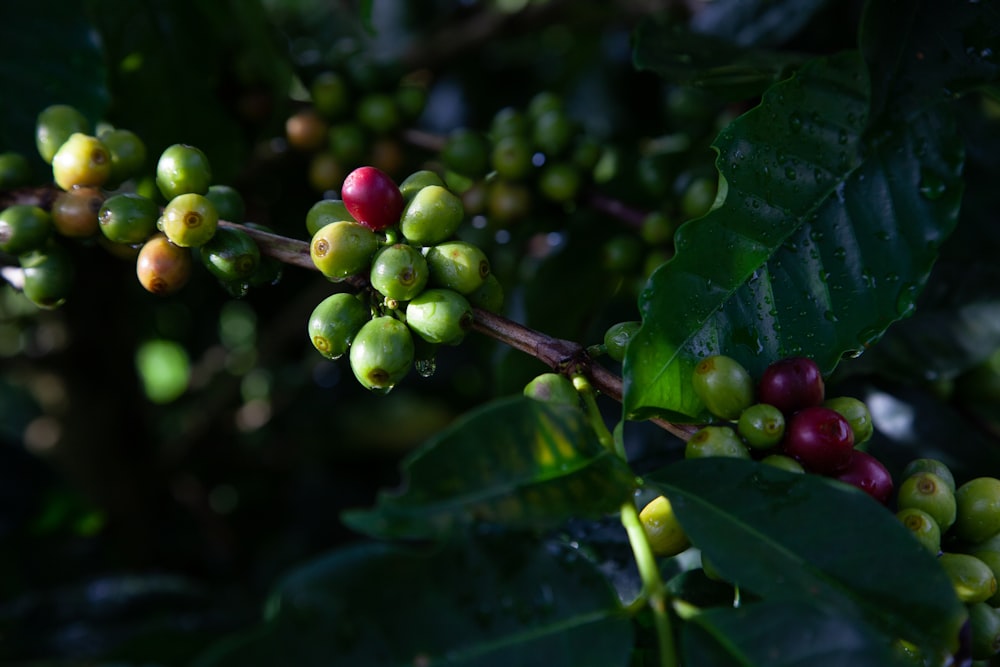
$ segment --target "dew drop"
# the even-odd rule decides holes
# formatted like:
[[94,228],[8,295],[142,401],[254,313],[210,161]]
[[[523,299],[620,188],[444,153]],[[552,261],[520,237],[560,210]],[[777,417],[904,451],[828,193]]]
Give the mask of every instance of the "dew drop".
[[791,167],[787,167],[785,170],[785,175],[787,179],[793,181],[797,179],[797,173],[795,169]]
[[797,132],[801,130],[803,123],[800,113],[796,112],[790,115],[789,123],[790,127],[793,132]]
[[436,363],[435,359],[431,358],[429,359],[419,359],[414,362],[414,367],[416,371],[420,376],[425,378],[433,376],[436,371]]

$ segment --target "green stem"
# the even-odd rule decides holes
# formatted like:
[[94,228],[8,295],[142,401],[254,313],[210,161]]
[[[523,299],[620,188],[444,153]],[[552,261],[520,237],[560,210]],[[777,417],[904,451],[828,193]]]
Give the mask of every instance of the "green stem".
[[623,444],[619,446],[606,424],[596,402],[595,391],[588,378],[582,374],[577,373],[572,376],[573,385],[584,401],[588,417],[599,442],[607,449],[615,454],[624,461],[626,458]]
[[643,593],[652,611],[655,630],[660,651],[660,667],[678,667],[678,662],[671,620],[668,608],[668,598],[656,560],[634,503],[630,500],[623,504],[620,513],[622,523],[626,530],[643,584]]

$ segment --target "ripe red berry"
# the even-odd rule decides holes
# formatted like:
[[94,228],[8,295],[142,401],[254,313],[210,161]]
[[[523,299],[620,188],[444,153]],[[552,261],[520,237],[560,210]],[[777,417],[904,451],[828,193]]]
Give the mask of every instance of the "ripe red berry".
[[404,199],[397,185],[385,172],[370,166],[364,166],[356,169],[347,175],[342,186],[341,197],[349,213],[359,222],[375,232],[398,224],[404,205]]
[[790,357],[772,363],[764,372],[758,384],[757,393],[757,401],[775,406],[787,416],[803,408],[817,406],[824,400],[825,386],[822,374],[814,361],[805,357]]
[[824,474],[832,474],[845,468],[850,462],[855,452],[853,434],[849,422],[840,414],[829,408],[814,406],[800,410],[791,417],[786,428],[784,452],[799,461],[808,471]]
[[834,475],[836,479],[854,486],[864,491],[881,503],[885,504],[892,492],[893,486],[891,475],[885,467],[878,459],[864,451],[854,451],[848,464],[845,468]]

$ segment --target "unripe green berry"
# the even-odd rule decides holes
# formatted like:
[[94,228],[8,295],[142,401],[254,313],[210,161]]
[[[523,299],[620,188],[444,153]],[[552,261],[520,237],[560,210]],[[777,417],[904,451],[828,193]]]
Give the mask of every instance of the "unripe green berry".
[[310,91],[314,107],[325,117],[329,119],[337,119],[343,117],[350,110],[352,102],[350,86],[347,80],[342,74],[332,71],[324,71],[317,75],[310,87]]
[[120,193],[105,200],[98,214],[99,227],[104,236],[112,242],[132,245],[142,243],[156,231],[156,223],[160,213],[159,208],[155,202],[141,195],[133,193]]
[[220,227],[212,237],[200,247],[200,255],[202,263],[214,276],[224,283],[236,281],[245,282],[258,270],[261,258],[259,247],[254,240],[243,230],[233,227]]
[[488,171],[489,161],[489,149],[486,139],[476,131],[466,128],[457,128],[450,133],[441,152],[441,158],[447,168],[463,176],[474,178],[484,175]]
[[427,262],[419,250],[407,244],[399,243],[382,248],[376,255],[372,263],[370,281],[373,287],[384,296],[397,301],[409,301],[421,293],[427,284],[429,273]]
[[405,207],[400,220],[400,231],[410,243],[427,246],[443,242],[455,234],[464,218],[465,213],[461,199],[443,186],[428,185],[417,192]]
[[218,225],[218,214],[212,202],[203,195],[190,193],[175,196],[164,209],[160,221],[163,232],[173,244],[183,247],[197,247],[206,243],[216,232]]
[[397,128],[401,123],[399,110],[392,95],[380,92],[372,92],[361,97],[357,104],[356,112],[359,122],[364,126],[376,134],[385,134]]
[[109,185],[116,186],[131,178],[137,176],[145,163],[147,156],[145,144],[134,132],[124,129],[114,129],[99,133],[99,138],[109,151],[111,160],[111,168],[107,183]]
[[694,433],[686,443],[684,458],[728,457],[749,459],[750,455],[747,448],[733,429],[725,426],[705,426]]
[[905,479],[919,472],[929,472],[938,476],[954,492],[957,488],[953,474],[950,469],[946,464],[939,460],[931,458],[919,458],[911,461],[904,467],[901,473],[901,478]]
[[410,328],[428,343],[453,345],[460,343],[473,324],[474,318],[471,305],[465,297],[452,290],[441,288],[431,288],[424,291],[411,299],[406,309],[406,321]]
[[565,105],[562,97],[553,91],[543,90],[535,94],[529,101],[527,107],[527,117],[533,121],[550,111],[564,111]]
[[23,293],[30,301],[40,308],[53,309],[63,304],[73,288],[74,276],[74,268],[69,251],[64,247],[55,243],[50,243],[44,249],[34,250],[18,257],[24,274]]
[[328,359],[337,359],[347,352],[350,344],[363,325],[370,320],[370,311],[357,296],[346,293],[337,293],[327,297],[313,309],[307,328],[310,340],[319,353]]
[[651,245],[659,245],[671,242],[676,230],[676,225],[667,214],[661,211],[656,211],[647,215],[644,219],[640,230],[640,234],[645,242]]
[[910,476],[903,481],[899,488],[897,496],[897,506],[899,510],[910,508],[916,508],[924,511],[934,518],[943,533],[954,524],[956,517],[956,504],[955,495],[944,481],[934,473],[921,472]]
[[174,144],[165,149],[158,159],[156,171],[156,184],[165,199],[170,200],[180,195],[189,193],[204,195],[211,185],[212,176],[209,162],[205,154],[197,147],[186,144]]
[[665,496],[658,496],[644,507],[640,512],[639,517],[654,555],[662,557],[669,557],[677,555],[691,546],[690,540],[677,518],[670,502]]
[[798,473],[804,473],[805,469],[800,463],[793,458],[789,456],[781,454],[773,454],[765,456],[761,459],[761,463],[775,467],[789,472]]
[[0,190],[17,188],[23,186],[28,185],[31,179],[31,169],[28,160],[20,153],[7,151],[0,154]]
[[491,154],[491,166],[500,178],[512,180],[519,180],[528,176],[534,168],[532,160],[533,152],[531,144],[526,138],[515,135],[509,135],[498,138],[495,142]]
[[687,219],[704,216],[711,208],[717,193],[717,184],[715,180],[707,177],[700,177],[693,180],[682,195],[681,202],[681,209]]
[[941,530],[936,520],[930,515],[922,510],[913,507],[900,510],[896,513],[896,517],[917,539],[923,545],[934,555],[938,555],[941,549]]
[[342,221],[355,222],[341,199],[323,199],[313,204],[307,213],[306,218],[306,227],[308,232],[311,236],[315,235],[318,231],[327,225],[335,222]]
[[98,138],[82,133],[73,133],[52,157],[53,178],[57,185],[67,191],[76,186],[102,186],[108,179],[111,172],[111,156],[106,146]]
[[431,185],[445,187],[445,182],[436,172],[424,169],[413,172],[400,183],[399,188],[405,202],[408,203],[424,188]]
[[412,367],[415,353],[413,340],[409,328],[397,319],[389,316],[382,316],[371,319],[363,325],[352,341],[349,356],[351,367],[357,379],[365,388],[384,392],[391,389],[406,376]]
[[550,157],[558,156],[564,153],[571,146],[573,139],[577,132],[577,127],[570,117],[562,109],[550,109],[534,118],[532,129],[532,140],[537,148]]
[[958,597],[962,602],[969,603],[983,602],[997,593],[997,580],[989,566],[981,560],[971,555],[945,552],[938,557],[939,562],[944,569],[950,580]]
[[971,657],[975,660],[987,660],[1000,653],[1000,611],[987,603],[973,603],[968,605],[969,619],[971,634]]
[[757,403],[748,407],[741,412],[737,424],[737,430],[739,434],[750,447],[758,449],[770,449],[780,445],[785,429],[785,419],[783,413],[777,408],[769,404]]
[[502,309],[504,301],[504,293],[503,288],[498,279],[493,273],[490,273],[479,288],[466,295],[471,306],[485,310],[493,313],[499,313]]
[[580,397],[572,382],[564,376],[556,373],[543,373],[532,379],[524,388],[523,392],[525,396],[539,401],[578,407],[580,403]]
[[462,294],[470,294],[481,286],[490,274],[490,264],[484,252],[473,244],[463,241],[449,241],[431,247],[425,254],[432,284],[454,290]]
[[563,204],[571,202],[578,196],[582,183],[582,177],[578,168],[570,162],[557,161],[548,163],[543,166],[538,179],[538,188],[542,195],[547,199],[553,202]]
[[628,273],[633,271],[640,260],[643,251],[643,247],[639,239],[632,234],[617,234],[605,242],[602,247],[601,260],[603,267],[609,271],[617,273]]
[[[259,287],[263,286],[276,285],[282,279],[285,263],[275,257],[267,256],[262,254],[259,265],[255,273],[249,278],[248,283],[250,287]],[[251,222],[245,222],[244,227],[249,229],[274,234],[273,230],[267,226]]]
[[354,165],[362,161],[369,145],[369,139],[364,129],[358,123],[349,122],[332,125],[328,132],[328,144],[330,152],[341,165]]
[[363,272],[369,268],[372,258],[378,247],[378,240],[374,232],[356,222],[338,221],[327,224],[313,235],[310,245],[310,252],[312,260],[321,273],[333,281],[340,281]]
[[956,520],[953,529],[955,533],[960,539],[974,543],[982,542],[999,533],[1000,533],[1000,480],[990,477],[979,477],[962,484],[955,492],[957,508]]
[[603,341],[607,354],[615,361],[620,363],[623,361],[628,344],[641,327],[641,321],[625,321],[614,324],[606,330]]
[[18,255],[43,248],[52,234],[53,227],[50,214],[40,207],[28,204],[14,204],[0,212],[0,251],[13,255]]
[[[978,548],[974,548],[967,553],[981,560],[988,565],[1000,584],[1000,552],[992,549]],[[985,601],[993,607],[1000,607],[1000,589],[999,591]]]
[[91,130],[91,124],[81,112],[72,106],[61,104],[56,104],[45,108],[39,114],[36,120],[36,146],[40,155],[46,163],[51,163],[57,151],[69,138],[74,133],[88,134]]
[[754,402],[754,383],[747,370],[737,360],[724,355],[713,355],[703,359],[696,365],[692,375],[692,385],[696,394],[712,414],[723,419],[732,420],[738,419],[741,413]]
[[508,106],[500,109],[496,112],[491,120],[489,133],[494,142],[499,141],[501,138],[509,136],[517,136],[526,137],[529,132],[529,125],[527,116],[520,110],[515,107]]
[[843,396],[825,400],[822,405],[835,411],[842,415],[848,422],[854,435],[854,441],[856,446],[868,441],[873,434],[874,428],[871,416],[866,404],[855,397]]
[[243,222],[245,217],[245,203],[239,191],[230,186],[222,184],[216,184],[210,186],[205,196],[214,204],[220,220],[237,223]]
[[412,121],[417,119],[423,113],[428,96],[427,86],[417,83],[409,83],[403,82],[396,90],[394,94],[394,101],[402,117],[406,121]]

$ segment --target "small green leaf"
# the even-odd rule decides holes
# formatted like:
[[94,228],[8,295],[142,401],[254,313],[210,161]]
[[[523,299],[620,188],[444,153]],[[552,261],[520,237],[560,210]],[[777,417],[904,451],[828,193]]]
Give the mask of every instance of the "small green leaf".
[[894,651],[887,640],[861,619],[823,605],[821,601],[795,598],[784,600],[766,600],[734,608],[711,609],[696,615],[682,627],[682,653],[686,664],[697,665],[756,667],[839,667],[845,665],[853,667],[887,667],[913,665],[900,653]]
[[557,553],[530,540],[497,539],[489,541],[457,544],[419,551],[386,544],[361,544],[344,548],[290,573],[278,585],[268,604],[268,619],[262,627],[218,645],[197,662],[198,667],[248,666],[285,664],[300,667],[343,665],[508,667],[590,664],[610,667],[627,664],[633,641],[631,624],[609,583],[592,564],[574,553]]
[[858,616],[890,637],[904,638],[935,655],[954,652],[966,614],[946,575],[933,556],[912,537],[891,512],[863,492],[820,476],[790,473],[752,461],[712,458],[680,461],[648,477],[649,485],[669,498],[677,516],[694,545],[703,551],[723,578],[766,600],[802,598]]
[[964,153],[947,109],[928,109],[869,139],[862,134],[867,124],[867,83],[862,65],[856,53],[811,62],[794,77],[771,88],[760,105],[732,123],[716,139],[723,203],[704,216],[681,225],[676,238],[676,255],[652,275],[639,300],[644,322],[625,355],[625,413],[636,418],[660,413],[676,420],[699,420],[706,412],[690,386],[691,371],[702,357],[720,352],[738,359],[756,378],[775,359],[795,355],[812,356],[826,374],[832,371],[845,353],[855,355],[876,341],[890,324],[909,314],[937,256],[937,249],[955,225],[963,189],[960,174]]
[[354,529],[374,536],[415,538],[440,537],[479,522],[523,528],[553,527],[572,517],[595,517],[617,510],[634,489],[635,479],[625,463],[599,444],[582,411],[572,407],[552,405],[518,396],[491,403],[465,416],[433,438],[403,464],[404,485],[400,490],[380,493],[374,509],[345,512],[343,520]]
[[742,100],[758,96],[771,85],[787,75],[804,61],[805,56],[789,52],[754,50],[715,35],[692,32],[679,24],[648,19],[639,24],[634,34],[633,63],[637,69],[651,71],[673,83],[693,86],[713,93],[727,100]]

